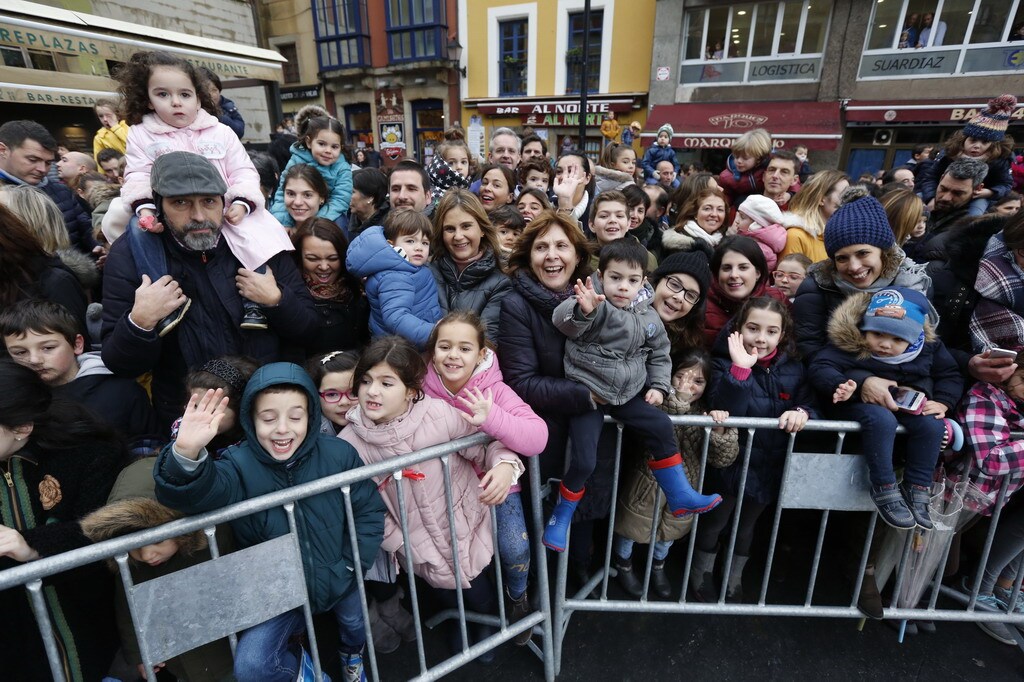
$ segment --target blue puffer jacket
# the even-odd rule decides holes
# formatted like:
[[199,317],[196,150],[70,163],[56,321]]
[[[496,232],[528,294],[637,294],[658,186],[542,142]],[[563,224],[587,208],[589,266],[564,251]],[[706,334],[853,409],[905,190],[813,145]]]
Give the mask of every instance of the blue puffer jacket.
[[644,155],[641,164],[644,171],[647,184],[653,184],[658,182],[656,171],[657,164],[662,161],[671,161],[675,170],[678,172],[678,166],[675,149],[671,147],[663,147],[654,142],[648,149]]
[[331,166],[324,166],[316,162],[309,149],[297,142],[290,146],[291,158],[281,174],[281,179],[270,208],[271,213],[286,227],[292,227],[296,224],[285,208],[284,199],[284,178],[291,167],[298,164],[309,164],[319,171],[327,186],[329,196],[324,198],[325,202],[316,215],[334,221],[348,214],[353,187],[351,166],[342,154]]
[[851,295],[834,311],[828,325],[829,342],[815,357],[808,370],[808,379],[823,404],[829,404],[836,388],[848,379],[853,379],[859,386],[851,401],[860,401],[859,390],[866,378],[874,376],[894,381],[901,386],[914,388],[926,394],[928,399],[943,403],[951,413],[960,401],[963,390],[963,381],[958,364],[934,332],[938,317],[933,308],[925,325],[925,342],[919,355],[910,361],[894,365],[881,362],[871,357],[863,333],[859,328],[871,298],[870,293]]
[[429,266],[415,266],[398,254],[385,238],[382,226],[373,226],[362,231],[350,244],[346,257],[346,266],[350,273],[366,279],[364,287],[371,306],[370,329],[373,336],[398,334],[423,350],[434,324],[442,317],[435,280]]
[[[343,440],[319,433],[321,413],[318,393],[310,378],[299,366],[288,363],[272,363],[258,370],[249,381],[242,398],[239,419],[245,435],[243,442],[228,449],[222,459],[205,458],[194,472],[189,473],[179,464],[169,445],[164,448],[154,467],[157,499],[163,504],[187,514],[201,513],[360,467],[362,462],[354,448]],[[354,559],[349,535],[343,494],[339,489],[296,501],[295,510],[298,537],[302,553],[307,589],[315,612],[327,611],[355,587]],[[268,387],[286,384],[300,386],[308,398],[307,434],[297,450],[288,460],[278,461],[260,445],[255,434],[253,404],[258,394]],[[372,565],[383,537],[385,506],[371,478],[352,484],[350,490],[361,562],[364,572]],[[240,549],[287,534],[290,528],[284,508],[277,507],[230,522]]]
[[[728,351],[727,338],[732,329],[731,324],[719,335],[714,348],[714,369],[710,390],[710,404],[712,409],[727,410],[731,416],[777,418],[787,411],[801,406],[811,418],[816,418],[812,393],[804,380],[805,371],[802,362],[780,351],[765,367],[759,362],[744,381],[739,380],[731,372],[732,362]],[[777,499],[781,483],[789,434],[779,429],[756,430],[751,450],[745,496],[760,503],[769,504]],[[747,430],[739,429],[739,457],[732,465],[723,469],[708,469],[706,489],[725,494],[737,495],[742,481],[743,460],[749,436]]]

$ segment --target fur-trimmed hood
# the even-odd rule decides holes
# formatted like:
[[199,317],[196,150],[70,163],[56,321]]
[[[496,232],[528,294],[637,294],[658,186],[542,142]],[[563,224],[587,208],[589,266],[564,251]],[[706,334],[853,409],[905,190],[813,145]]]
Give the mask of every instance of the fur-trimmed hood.
[[[828,337],[831,343],[840,350],[854,355],[860,359],[866,359],[871,356],[864,334],[859,328],[873,294],[865,293],[849,295],[833,312],[827,327]],[[925,343],[931,343],[939,339],[935,330],[938,323],[938,314],[930,304],[924,325]]]
[[693,250],[696,239],[688,235],[673,228],[663,231],[661,235],[662,247],[666,252],[687,251]]
[[58,250],[55,254],[66,268],[73,274],[82,287],[84,291],[88,292],[94,289],[100,282],[100,274],[95,262],[91,257],[73,248]]
[[89,190],[86,195],[87,202],[94,208],[104,201],[108,201],[120,195],[121,185],[107,182],[96,182],[91,185]]

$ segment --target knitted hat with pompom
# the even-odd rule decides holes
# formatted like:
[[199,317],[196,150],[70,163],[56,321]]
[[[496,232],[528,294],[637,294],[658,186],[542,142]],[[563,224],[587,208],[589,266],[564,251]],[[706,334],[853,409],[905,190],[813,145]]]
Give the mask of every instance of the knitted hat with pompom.
[[990,100],[986,109],[974,117],[963,129],[964,136],[986,141],[997,142],[1002,141],[1005,136],[1010,117],[1017,105],[1017,99],[1011,94],[1005,94]]

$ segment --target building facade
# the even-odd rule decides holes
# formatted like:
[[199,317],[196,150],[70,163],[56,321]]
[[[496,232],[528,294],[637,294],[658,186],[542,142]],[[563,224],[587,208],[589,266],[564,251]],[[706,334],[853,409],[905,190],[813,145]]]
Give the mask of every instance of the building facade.
[[249,4],[232,0],[209,0],[203,3],[176,4],[167,0],[140,0],[130,6],[111,0],[25,2],[21,0],[6,0],[0,7],[0,105],[0,122],[25,118],[41,122],[72,149],[92,150],[91,140],[99,124],[92,110],[96,98],[112,96],[117,87],[109,74],[139,50],[166,50],[212,70],[220,76],[226,96],[234,100],[246,121],[245,141],[266,141],[271,131],[269,114],[283,59],[274,51],[259,48],[258,24]]
[[[486,140],[495,128],[505,126],[518,130],[531,129],[547,141],[552,157],[562,149],[581,147],[596,160],[602,144],[600,125],[607,115],[614,115],[622,129],[634,120],[644,124],[647,118],[647,98],[655,20],[655,0],[592,0],[589,24],[585,22],[583,0],[461,0],[459,7],[468,72],[460,82],[463,101],[462,122],[471,148],[484,157]],[[588,54],[586,133],[582,146],[578,138],[584,35],[589,35]]]
[[[1024,73],[1024,3],[1020,0],[858,0],[789,0],[765,2],[710,2],[699,0],[658,0],[651,84],[651,126],[664,121],[673,122],[682,158],[723,165],[730,141],[750,127],[767,127],[782,148],[804,142],[819,166],[844,168],[851,176],[900,164],[908,159],[915,144],[940,142],[961,127],[989,99],[1004,92],[1019,93]],[[1024,108],[1013,114],[1018,122],[1024,115]]]

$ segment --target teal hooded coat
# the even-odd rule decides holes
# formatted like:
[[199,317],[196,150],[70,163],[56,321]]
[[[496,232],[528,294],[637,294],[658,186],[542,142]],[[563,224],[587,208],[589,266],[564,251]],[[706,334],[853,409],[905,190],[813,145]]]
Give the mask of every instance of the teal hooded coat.
[[[188,514],[197,514],[359,467],[363,464],[355,449],[345,441],[319,433],[321,413],[318,393],[308,375],[298,366],[290,363],[272,363],[258,370],[249,381],[242,398],[239,419],[246,437],[241,443],[228,449],[221,460],[206,458],[194,472],[188,472],[177,463],[169,445],[164,448],[154,467],[157,499],[164,505]],[[355,572],[343,495],[338,489],[299,500],[294,507],[307,587],[314,612],[327,611],[355,587]],[[286,461],[277,461],[258,443],[254,428],[253,402],[260,392],[274,385],[295,385],[307,395],[309,408],[307,434],[297,451]],[[373,481],[369,479],[353,484],[350,489],[360,558],[365,572],[373,562],[383,538],[385,507]],[[283,508],[277,507],[231,521],[238,548],[244,548],[289,533],[288,520]]]

